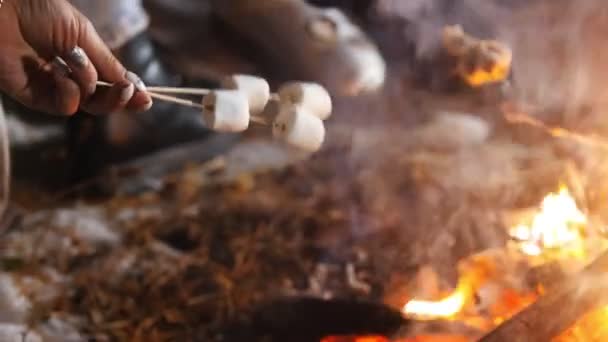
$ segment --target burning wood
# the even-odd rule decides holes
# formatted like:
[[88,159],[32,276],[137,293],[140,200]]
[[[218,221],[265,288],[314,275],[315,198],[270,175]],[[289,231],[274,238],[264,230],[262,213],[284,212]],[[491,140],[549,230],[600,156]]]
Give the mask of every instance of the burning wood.
[[542,129],[553,137],[567,139],[582,145],[605,150],[608,150],[608,141],[601,137],[591,134],[583,134],[560,127],[555,127],[549,126],[543,122],[519,110],[514,106],[506,103],[502,108],[506,121],[512,124],[523,124]]
[[[474,324],[482,330],[496,329],[481,341],[486,342],[511,340],[520,341],[547,341],[558,335],[591,310],[597,309],[608,303],[608,298],[605,294],[607,286],[604,278],[597,276],[608,269],[608,253],[599,258],[580,274],[549,285],[548,291],[544,288],[544,284],[537,284],[538,288],[525,294],[503,286],[493,297],[490,309],[484,312],[472,310],[474,315],[484,316],[492,323],[488,325]],[[590,243],[594,235],[590,225],[590,220],[578,206],[574,198],[565,186],[561,186],[558,192],[548,194],[543,200],[536,213],[526,221],[513,225],[509,232],[514,239],[513,249],[505,248],[506,253],[514,253],[530,267],[550,261],[573,260],[588,261],[597,245]],[[469,324],[480,321],[471,319],[471,310],[484,287],[503,282],[499,270],[494,269],[474,256],[466,260],[467,268],[461,269],[458,285],[454,291],[445,298],[435,301],[424,301],[416,299],[407,302],[403,308],[404,315],[419,320],[460,320]],[[601,309],[598,313],[589,315],[586,322],[598,322],[606,311]],[[573,336],[577,329],[577,324],[568,331],[569,336]],[[551,317],[558,309],[561,314],[547,322],[547,317]],[[516,264],[517,257],[510,256],[512,263]],[[605,249],[605,244],[600,243],[601,250]],[[521,268],[519,273],[525,273],[525,268]],[[567,306],[567,310],[559,310]]]
[[459,266],[460,276],[457,288],[453,292],[443,299],[438,301],[425,301],[414,299],[405,304],[402,311],[405,316],[413,319],[434,321],[439,320],[459,321],[469,326],[482,330],[491,329],[536,299],[537,295],[534,291],[523,289],[513,284],[514,280],[508,279],[509,275],[513,270],[504,269],[499,259],[504,258],[504,251],[497,250],[485,252],[470,257],[462,261]]
[[390,342],[388,338],[381,336],[369,335],[371,336],[331,336],[323,339],[321,342]]
[[473,37],[465,33],[460,25],[455,26],[448,26],[444,29],[443,36],[443,46],[448,55],[456,59],[455,74],[472,87],[479,87],[488,84],[505,81],[509,76],[511,68],[512,58],[512,52],[505,44],[492,40],[481,40]]
[[602,255],[578,275],[569,277],[533,304],[483,338],[480,342],[517,341],[549,341],[564,331],[585,314],[608,304],[608,282],[603,274],[608,270],[608,253]]
[[582,317],[579,321],[558,337],[554,339],[554,342],[566,342],[589,341],[604,341],[608,335],[608,327],[605,322],[608,322],[608,307],[604,307],[591,312]]
[[435,335],[422,335],[411,338],[399,339],[395,339],[391,340],[383,336],[334,336],[325,338],[320,342],[471,342],[466,337],[455,335],[444,335],[439,334]]

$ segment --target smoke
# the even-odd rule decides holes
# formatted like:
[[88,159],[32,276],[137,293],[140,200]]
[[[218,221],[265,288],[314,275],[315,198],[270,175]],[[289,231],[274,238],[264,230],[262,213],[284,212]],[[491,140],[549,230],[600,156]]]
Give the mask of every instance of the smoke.
[[498,35],[512,46],[514,53],[514,77],[520,100],[545,108],[560,108],[565,115],[576,116],[582,107],[603,107],[602,101],[608,82],[604,76],[608,70],[608,65],[601,60],[602,51],[608,49],[608,35],[606,18],[607,2],[599,0],[540,2],[516,13],[507,20]]
[[440,43],[439,35],[444,25],[459,24],[469,33],[482,38],[495,38],[510,45],[514,52],[513,72],[514,84],[518,100],[542,109],[560,109],[565,113],[574,113],[582,107],[602,108],[608,85],[608,64],[600,57],[608,54],[608,2],[601,0],[533,0],[529,1],[507,0],[378,0],[376,10],[382,14],[401,18],[407,23],[406,38],[415,44],[417,58],[424,58],[436,53]]

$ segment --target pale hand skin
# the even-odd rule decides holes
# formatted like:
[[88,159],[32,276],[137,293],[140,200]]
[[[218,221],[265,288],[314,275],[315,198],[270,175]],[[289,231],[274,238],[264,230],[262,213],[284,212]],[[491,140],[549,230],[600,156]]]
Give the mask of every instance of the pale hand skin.
[[[0,10],[0,90],[29,108],[50,113],[69,115],[74,114],[80,108],[90,113],[99,114],[110,113],[122,110],[137,112],[149,109],[153,100],[144,92],[136,91],[134,85],[126,77],[127,71],[102,41],[88,19],[65,0],[4,0]],[[56,56],[61,57],[73,72],[68,75],[65,69],[52,62]],[[114,87],[95,87],[98,79],[114,84]],[[80,47],[84,53],[81,58],[74,58],[74,47]]]

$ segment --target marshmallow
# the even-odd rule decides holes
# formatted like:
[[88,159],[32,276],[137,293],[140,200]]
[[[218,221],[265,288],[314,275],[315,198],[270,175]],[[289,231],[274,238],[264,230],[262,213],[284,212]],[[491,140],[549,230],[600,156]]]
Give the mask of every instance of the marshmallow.
[[247,96],[250,110],[252,114],[257,114],[263,111],[270,98],[270,87],[268,83],[265,79],[259,77],[248,75],[232,75],[222,80],[221,85],[223,88],[233,90],[240,90]]
[[247,97],[243,92],[236,90],[220,90],[212,92],[203,98],[203,119],[207,127],[213,130],[221,132],[240,132],[244,131],[248,128],[250,120],[250,111]]
[[325,88],[318,84],[314,83],[293,82],[283,85],[278,92],[281,102],[295,104],[300,106],[307,110],[308,112],[322,120],[326,120],[331,116],[332,108],[332,100]]
[[325,137],[325,129],[322,121],[316,116],[311,114],[301,106],[283,105],[279,114],[273,122],[273,134],[275,138],[280,139],[295,147],[311,152],[315,152],[321,148]]

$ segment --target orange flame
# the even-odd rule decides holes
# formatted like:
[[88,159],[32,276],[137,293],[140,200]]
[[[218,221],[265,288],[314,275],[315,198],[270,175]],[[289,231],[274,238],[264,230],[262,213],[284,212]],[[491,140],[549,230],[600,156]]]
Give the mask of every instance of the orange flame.
[[582,317],[571,327],[564,332],[558,337],[551,342],[567,342],[590,341],[606,341],[608,338],[608,318],[608,307],[604,307],[588,313]]
[[[400,339],[392,340],[394,342],[471,342],[470,339],[463,336],[453,335],[437,334],[439,335],[421,335],[409,338]],[[331,336],[325,338],[320,341],[323,342],[388,342],[392,341],[382,336]]]
[[[581,257],[585,256],[583,229],[587,222],[587,216],[577,207],[575,199],[571,196],[567,188],[562,186],[557,193],[550,193],[543,200],[539,211],[533,218],[530,225],[521,224],[514,227],[510,232],[511,236],[517,240],[517,246],[521,252],[532,257],[541,255],[547,251],[556,250],[561,253],[566,252],[570,255]],[[455,319],[464,309],[468,303],[472,303],[475,292],[487,281],[495,276],[483,263],[473,262],[473,267],[467,268],[460,278],[458,286],[450,295],[438,301],[411,300],[401,309],[405,315],[420,320],[445,319]],[[523,302],[530,303],[536,295],[531,295],[531,299],[526,297]]]
[[450,319],[455,317],[459,313],[460,313],[466,303],[468,296],[467,291],[460,289],[456,289],[451,295],[439,301],[434,301],[412,300],[405,304],[403,308],[403,313],[408,316],[412,316],[422,320],[427,319]]
[[389,342],[389,339],[383,336],[371,335],[367,336],[363,336],[330,336],[325,338],[320,341],[323,342]]
[[402,309],[404,315],[420,320],[449,319],[454,319],[463,309],[467,303],[471,301],[479,281],[479,275],[474,272],[462,276],[456,289],[448,296],[443,299],[438,301],[412,300],[406,303]]
[[585,256],[585,250],[583,244],[582,228],[587,222],[587,218],[583,212],[578,208],[575,200],[570,194],[566,187],[562,185],[558,193],[551,193],[544,198],[540,208],[540,212],[536,214],[530,224],[521,224],[514,227],[510,230],[510,235],[518,241],[518,248],[525,254],[531,256],[538,256],[549,250],[554,250],[558,249],[562,252],[569,252],[572,256],[581,257]]

